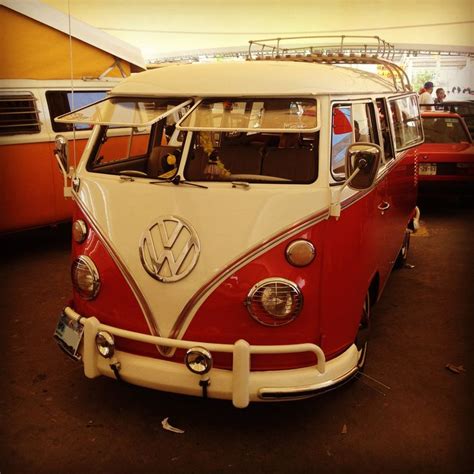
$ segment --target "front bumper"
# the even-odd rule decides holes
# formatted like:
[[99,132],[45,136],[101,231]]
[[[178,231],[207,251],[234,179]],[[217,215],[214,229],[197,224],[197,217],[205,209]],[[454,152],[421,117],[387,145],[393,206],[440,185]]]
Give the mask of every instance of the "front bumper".
[[[327,362],[320,346],[309,343],[286,345],[251,345],[242,339],[232,344],[221,344],[171,339],[133,332],[102,324],[94,317],[83,317],[68,306],[63,311],[67,317],[84,325],[84,337],[81,353],[85,375],[91,379],[103,374],[114,379],[115,375],[112,365],[120,366],[120,378],[127,382],[141,386],[176,393],[199,396],[203,393],[201,381],[202,377],[191,372],[184,364],[117,351],[112,359],[106,359],[99,354],[95,341],[98,331],[105,331],[115,336],[166,347],[184,349],[189,349],[197,346],[206,348],[211,354],[215,352],[231,353],[233,357],[233,365],[231,370],[213,368],[205,377],[210,383],[207,392],[208,397],[232,400],[235,407],[242,408],[247,407],[250,401],[277,400],[288,400],[308,397],[331,390],[351,379],[358,371],[359,352],[353,343],[344,353]],[[304,368],[285,370],[251,371],[251,354],[270,354],[301,353],[310,352],[315,355],[316,365]]]

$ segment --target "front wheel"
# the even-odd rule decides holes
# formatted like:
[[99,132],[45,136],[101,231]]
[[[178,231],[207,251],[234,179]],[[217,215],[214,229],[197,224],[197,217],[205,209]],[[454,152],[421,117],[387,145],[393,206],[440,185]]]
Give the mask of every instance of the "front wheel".
[[359,369],[362,369],[365,363],[367,349],[370,329],[370,294],[368,290],[365,297],[361,314],[361,317],[355,343],[359,353],[358,366]]

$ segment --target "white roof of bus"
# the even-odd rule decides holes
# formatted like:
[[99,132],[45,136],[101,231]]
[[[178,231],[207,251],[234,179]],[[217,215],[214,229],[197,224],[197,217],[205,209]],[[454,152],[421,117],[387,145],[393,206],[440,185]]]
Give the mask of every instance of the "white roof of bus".
[[[71,36],[126,61],[142,69],[146,69],[146,65],[140,50],[136,47],[129,44],[71,16]],[[0,4],[21,14],[69,35],[69,19],[67,15],[37,0],[0,0]]]
[[320,64],[283,61],[246,61],[248,62],[175,65],[141,73],[126,79],[111,91],[111,95],[140,96],[183,97],[268,96],[301,96],[327,94],[391,93],[395,91],[393,83],[375,74],[352,68]]
[[11,89],[20,89],[24,88],[29,89],[66,89],[70,90],[73,88],[77,90],[90,89],[111,89],[122,81],[122,78],[112,78],[106,77],[101,80],[94,79],[92,80],[86,80],[76,79],[72,81],[69,79],[59,79],[55,80],[47,79],[33,80],[35,79],[0,79],[0,91]]

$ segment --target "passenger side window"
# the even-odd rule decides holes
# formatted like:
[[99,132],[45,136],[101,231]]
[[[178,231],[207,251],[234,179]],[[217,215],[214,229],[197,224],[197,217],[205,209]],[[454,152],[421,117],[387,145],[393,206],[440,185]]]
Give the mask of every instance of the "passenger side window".
[[394,126],[396,150],[401,150],[421,143],[423,139],[422,126],[417,101],[414,95],[389,101],[390,104]]
[[345,173],[345,157],[347,149],[352,143],[359,142],[367,142],[379,144],[374,123],[374,109],[372,104],[368,103],[355,103],[346,105],[337,105],[333,107],[332,122],[332,138],[331,161],[331,168],[333,176],[336,180],[342,180],[346,178]]
[[378,111],[381,130],[382,140],[382,147],[384,155],[385,161],[388,161],[394,158],[394,154],[392,144],[392,137],[389,125],[388,118],[387,109],[385,103],[383,99],[377,99],[376,102]]
[[359,104],[353,104],[352,107],[354,126],[354,142],[360,142],[379,143],[377,138],[375,133],[374,135],[373,116],[370,112],[371,108],[373,110],[372,104],[357,103]]
[[353,142],[352,109],[350,105],[348,106],[336,106],[333,108],[332,119],[332,138],[331,161],[331,169],[334,177],[341,180],[345,178],[345,157],[347,149]]

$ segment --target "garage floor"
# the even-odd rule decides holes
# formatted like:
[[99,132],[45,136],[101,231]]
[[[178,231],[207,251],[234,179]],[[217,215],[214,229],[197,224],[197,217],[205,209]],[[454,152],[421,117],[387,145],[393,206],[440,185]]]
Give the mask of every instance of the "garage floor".
[[[422,227],[418,235],[412,238],[410,263],[416,266],[394,272],[375,311],[365,376],[337,391],[321,397],[298,402],[277,404],[255,404],[244,410],[234,409],[230,402],[189,398],[120,384],[105,378],[89,380],[83,376],[81,366],[67,359],[56,346],[51,337],[60,310],[70,295],[69,264],[69,226],[33,231],[1,239],[0,287],[3,295],[0,300],[2,356],[0,360],[0,473],[153,472],[390,472],[471,473],[474,468],[474,456],[472,446],[473,393],[474,247],[474,210],[460,198],[443,203],[422,203]],[[184,430],[184,435],[165,431],[161,423],[167,416],[171,424]],[[467,372],[458,374],[446,369],[447,364],[464,367]]]

